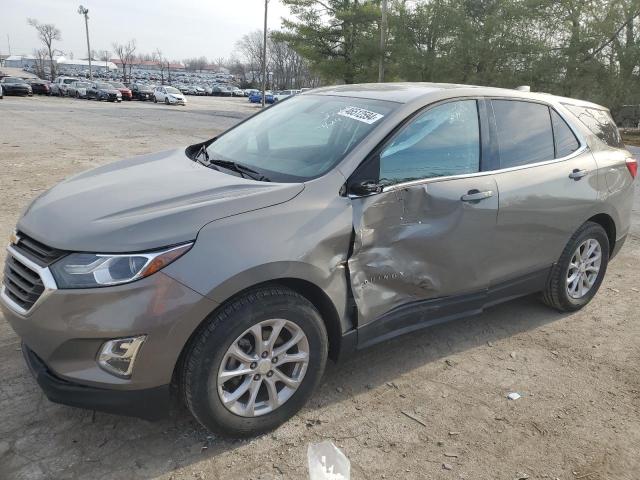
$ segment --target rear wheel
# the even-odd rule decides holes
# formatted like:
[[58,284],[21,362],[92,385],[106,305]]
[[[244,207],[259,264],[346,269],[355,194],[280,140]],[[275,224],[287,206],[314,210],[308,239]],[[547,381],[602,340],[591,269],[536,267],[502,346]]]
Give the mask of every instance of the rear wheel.
[[560,311],[566,312],[579,310],[592,300],[597,292],[605,275],[609,258],[609,240],[606,232],[602,226],[593,222],[587,222],[580,227],[568,242],[559,260],[553,267],[546,289],[543,294],[543,299],[546,304]]
[[326,363],[328,344],[325,326],[318,312],[308,300],[295,292],[284,287],[273,286],[259,288],[235,299],[207,320],[201,330],[188,346],[185,354],[180,378],[186,404],[196,419],[205,427],[221,435],[234,436],[251,436],[271,430],[290,418],[304,405],[320,382]]

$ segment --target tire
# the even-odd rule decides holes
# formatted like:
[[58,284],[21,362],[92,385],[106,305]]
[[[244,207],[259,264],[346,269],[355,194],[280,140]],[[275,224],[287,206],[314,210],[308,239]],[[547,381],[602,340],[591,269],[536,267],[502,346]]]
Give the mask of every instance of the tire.
[[79,93],[76,91],[75,95],[76,99],[79,99],[80,97]]
[[164,102],[166,105],[170,105],[170,103],[167,97],[166,96]]
[[[206,428],[219,435],[237,437],[253,436],[274,429],[294,415],[307,401],[321,381],[327,359],[328,341],[325,326],[319,313],[308,300],[290,289],[279,286],[266,286],[251,291],[232,300],[208,318],[187,346],[179,372],[179,383],[186,405],[196,419]],[[304,333],[303,350],[296,350],[293,354],[308,349],[306,370],[302,370],[300,384],[292,393],[286,392],[285,384],[281,383],[276,398],[281,393],[288,395],[280,405],[265,413],[252,416],[234,413],[223,404],[221,397],[218,376],[221,368],[228,368],[228,350],[233,345],[254,337],[243,337],[251,327],[268,321],[279,322],[286,321],[288,326]],[[253,383],[256,379],[253,373],[241,377],[235,376],[240,385],[258,385],[258,400],[268,394],[268,382],[276,383],[266,377],[273,378],[275,372],[263,370],[259,385]],[[269,361],[276,362],[277,358],[255,356],[260,366],[255,362],[251,364],[253,369],[271,368]],[[256,355],[260,348],[249,345],[250,355]],[[298,369],[297,363],[285,363],[279,367],[293,366]],[[278,346],[277,342],[272,351],[277,354]],[[285,354],[289,354],[294,347],[290,347]],[[280,332],[290,333],[284,327]],[[233,405],[242,405],[233,401]],[[262,409],[266,405],[263,400]]]
[[[559,260],[553,267],[545,290],[543,294],[543,300],[545,304],[561,312],[570,312],[579,310],[589,303],[599,289],[607,270],[610,248],[609,239],[606,232],[602,226],[593,222],[586,222],[573,235],[565,247]],[[599,269],[594,281],[586,293],[577,298],[569,294],[568,278],[572,260],[578,247],[589,240],[598,242],[600,249],[600,260]]]
[[154,103],[158,103],[157,99],[158,98],[154,96]]

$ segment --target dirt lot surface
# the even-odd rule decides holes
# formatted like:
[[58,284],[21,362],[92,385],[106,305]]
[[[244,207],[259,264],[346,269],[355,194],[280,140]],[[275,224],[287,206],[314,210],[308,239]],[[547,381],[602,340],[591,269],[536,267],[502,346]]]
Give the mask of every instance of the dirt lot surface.
[[[178,411],[168,420],[155,423],[54,405],[45,398],[26,369],[19,350],[19,340],[0,315],[0,479],[305,479],[307,444],[332,439],[352,461],[352,479],[492,479],[637,480],[640,474],[640,200],[636,197],[632,236],[612,264],[599,294],[587,308],[576,314],[558,314],[531,297],[495,307],[480,316],[435,327],[373,348],[341,364],[329,366],[323,384],[309,405],[277,431],[248,441],[228,441],[209,436],[185,411]],[[10,233],[22,209],[42,191],[71,174],[125,157],[166,149],[207,138],[256,110],[243,99],[190,98],[188,107],[133,103],[112,104],[53,98],[6,98],[0,102],[0,238]],[[507,401],[508,392],[519,392],[523,398]]]

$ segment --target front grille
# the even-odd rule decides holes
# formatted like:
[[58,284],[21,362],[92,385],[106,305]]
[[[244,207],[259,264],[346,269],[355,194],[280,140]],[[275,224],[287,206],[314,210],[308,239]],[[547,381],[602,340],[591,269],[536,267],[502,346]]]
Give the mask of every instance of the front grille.
[[12,301],[25,310],[29,310],[43,293],[44,289],[44,285],[40,277],[37,273],[9,254],[6,259],[3,282],[5,289],[5,293]]
[[67,252],[50,247],[18,231],[17,235],[19,240],[17,244],[12,245],[12,247],[39,265],[44,267],[50,265],[67,254]]

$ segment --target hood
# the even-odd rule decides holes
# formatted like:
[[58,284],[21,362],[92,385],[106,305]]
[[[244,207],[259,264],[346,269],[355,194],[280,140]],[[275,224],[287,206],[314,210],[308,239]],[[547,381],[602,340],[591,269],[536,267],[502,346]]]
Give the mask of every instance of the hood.
[[119,93],[121,92],[117,89],[113,88],[102,88],[97,90],[101,91],[99,92],[112,93]]
[[184,150],[180,149],[120,161],[85,172],[65,180],[34,200],[18,223],[18,230],[52,247],[64,250],[103,253],[144,251],[193,240],[204,225],[219,219],[285,202],[293,198],[303,190],[304,184],[260,182],[231,175],[206,167],[189,159]]

